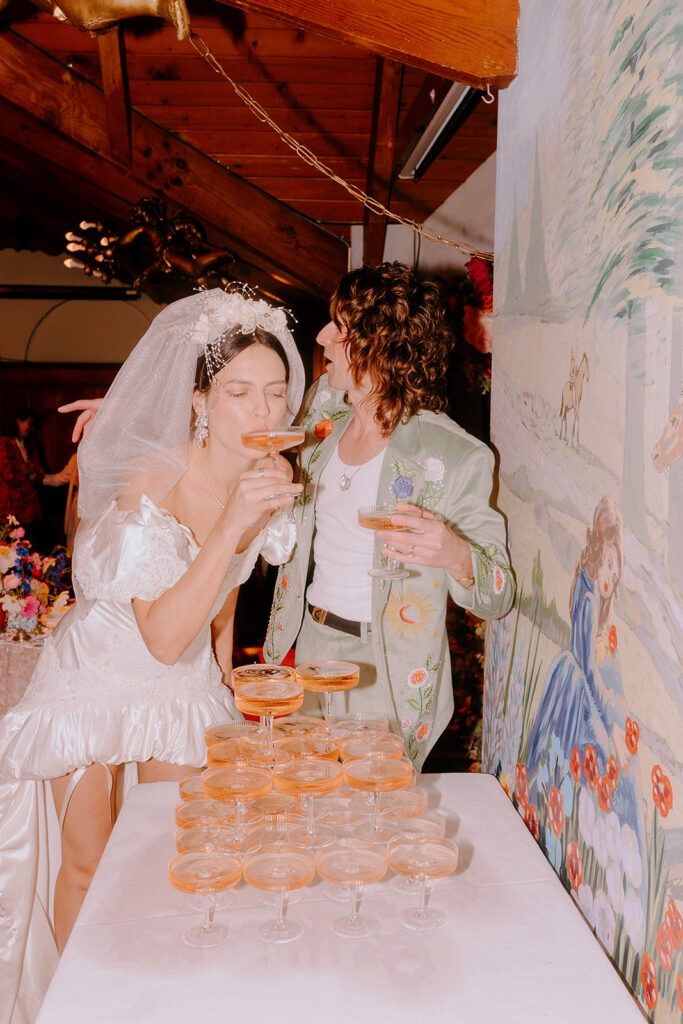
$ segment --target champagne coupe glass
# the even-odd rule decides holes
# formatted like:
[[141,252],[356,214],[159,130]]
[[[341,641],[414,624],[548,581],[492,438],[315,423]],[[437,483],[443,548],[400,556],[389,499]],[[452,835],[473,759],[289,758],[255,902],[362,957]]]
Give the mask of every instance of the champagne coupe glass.
[[404,788],[410,784],[413,774],[413,763],[406,757],[397,758],[381,757],[365,757],[345,761],[343,768],[345,781],[351,788],[371,792],[373,796],[374,810],[372,822],[362,822],[356,829],[356,833],[359,838],[378,843],[388,843],[395,838],[399,830],[394,822],[382,820],[379,811],[379,793]]
[[[446,824],[446,815],[438,810],[426,811],[419,816],[400,819],[395,822],[400,828],[402,838],[406,841],[420,841],[425,838],[438,839],[445,836]],[[414,896],[419,892],[419,879],[401,875],[395,875],[391,882],[391,888],[400,894]],[[427,891],[432,889],[428,882]]]
[[256,731],[258,727],[256,722],[238,721],[228,721],[207,728],[205,731],[205,742],[207,749],[215,743],[234,738],[241,738]]
[[296,678],[306,691],[325,692],[325,731],[329,734],[331,730],[331,698],[332,692],[342,692],[353,688],[358,685],[360,668],[357,664],[343,661],[322,661],[308,663],[298,666],[296,670]]
[[377,923],[374,918],[360,916],[360,909],[364,886],[379,881],[386,873],[388,861],[386,852],[380,847],[353,839],[342,840],[334,846],[320,851],[317,856],[316,863],[318,873],[326,882],[342,887],[345,894],[351,901],[349,913],[332,921],[329,926],[334,933],[346,938],[364,937],[377,932]]
[[286,736],[295,735],[306,735],[320,732],[324,726],[323,720],[318,717],[311,715],[299,713],[294,714],[278,720],[277,729]]
[[379,812],[400,819],[410,819],[420,817],[427,812],[428,804],[428,793],[424,788],[417,786],[403,790],[391,791],[380,796],[379,803]]
[[236,707],[244,714],[258,715],[261,719],[261,729],[265,745],[271,753],[273,749],[273,720],[276,715],[287,715],[301,707],[303,700],[303,688],[296,682],[293,670],[287,666],[254,664],[241,666],[233,670],[232,675]]
[[200,799],[205,799],[205,795],[202,788],[201,771],[182,779],[179,783],[179,792],[182,801],[188,801]]
[[317,734],[291,735],[275,742],[276,752],[295,758],[323,757],[338,761],[340,750],[339,742],[323,733]]
[[244,804],[267,794],[272,786],[272,774],[270,770],[253,766],[249,764],[238,762],[207,770],[203,775],[203,784],[206,795],[214,800],[235,805],[234,829],[237,836],[244,837]]
[[170,862],[168,871],[171,884],[179,891],[193,895],[201,895],[203,902],[203,919],[201,924],[190,927],[183,933],[183,941],[189,946],[201,948],[210,948],[221,944],[229,938],[230,933],[226,927],[214,924],[215,895],[233,885],[238,881],[242,872],[242,858],[234,853],[210,851],[183,853]]
[[258,889],[276,893],[278,897],[277,919],[260,924],[256,932],[265,941],[276,943],[286,943],[297,939],[303,932],[303,925],[286,919],[290,892],[308,884],[315,876],[315,861],[310,854],[298,847],[283,842],[272,846],[264,846],[246,856],[244,864],[244,878],[248,884]]
[[368,712],[358,712],[334,718],[331,724],[335,734],[344,739],[343,734],[349,735],[365,731],[378,732],[384,732],[389,731],[389,719],[384,715]]
[[306,825],[295,828],[291,834],[292,842],[309,849],[328,845],[334,841],[335,835],[330,829],[316,824],[314,816],[314,797],[326,795],[339,787],[343,780],[343,772],[341,764],[328,758],[296,759],[290,766],[278,766],[273,773],[273,783],[279,791],[302,799],[307,812]]
[[[411,532],[407,527],[396,524],[392,518],[393,515],[411,515],[411,512],[401,512],[393,505],[385,504],[370,506],[364,506],[358,509],[358,521],[360,526],[372,530],[397,531],[405,534]],[[388,580],[403,579],[410,575],[409,571],[402,567],[398,560],[381,555],[381,567],[372,569],[367,572],[371,577]]]
[[176,849],[179,854],[194,852],[235,852],[242,844],[241,838],[235,836],[234,829],[226,825],[198,825],[188,828],[180,828],[176,833]]
[[203,799],[185,801],[175,807],[175,823],[178,828],[186,829],[197,826],[232,825],[234,818],[234,812],[224,804],[211,799],[207,799],[205,795]]
[[305,438],[305,431],[302,426],[269,430],[264,429],[247,432],[240,435],[243,446],[259,455],[270,454],[274,469],[278,467],[277,452],[302,444]]
[[343,762],[348,759],[374,757],[385,757],[397,759],[402,757],[404,753],[404,745],[401,737],[389,732],[381,733],[374,733],[366,732],[360,735],[352,735],[342,741],[340,747],[340,755]]
[[430,931],[442,926],[447,916],[441,911],[428,906],[429,894],[427,881],[447,876],[455,870],[458,860],[458,846],[450,840],[443,837],[422,835],[417,838],[414,834],[409,837],[401,837],[389,845],[389,865],[397,873],[419,881],[419,905],[403,911],[399,915],[403,924],[410,929],[422,931]]

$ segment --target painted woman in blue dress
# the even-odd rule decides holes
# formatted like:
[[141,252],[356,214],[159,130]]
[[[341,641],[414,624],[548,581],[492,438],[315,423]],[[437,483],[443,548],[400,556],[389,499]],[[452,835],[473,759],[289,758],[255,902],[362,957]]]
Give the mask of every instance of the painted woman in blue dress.
[[570,649],[561,652],[551,666],[540,705],[531,728],[525,762],[531,801],[535,802],[540,783],[539,770],[548,760],[549,745],[560,749],[568,762],[577,747],[585,779],[593,790],[608,775],[616,782],[616,789],[610,788],[610,806],[622,825],[627,824],[635,832],[640,850],[644,856],[644,827],[637,787],[629,771],[632,755],[625,738],[626,713],[621,678],[615,655],[617,640],[616,627],[609,621],[621,574],[623,561],[623,525],[619,508],[611,498],[603,497],[595,508],[592,528],[587,530],[586,542],[576,566],[570,599],[571,619]]

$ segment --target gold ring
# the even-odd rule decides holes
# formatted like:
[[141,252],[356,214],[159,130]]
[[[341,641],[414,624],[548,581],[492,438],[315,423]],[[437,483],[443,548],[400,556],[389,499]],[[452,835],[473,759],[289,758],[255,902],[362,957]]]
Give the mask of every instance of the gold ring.
[[258,472],[259,474],[259,478],[263,478],[265,474],[265,471],[263,467],[261,467]]
[[410,546],[408,553],[409,557],[414,557],[414,550],[413,546]]

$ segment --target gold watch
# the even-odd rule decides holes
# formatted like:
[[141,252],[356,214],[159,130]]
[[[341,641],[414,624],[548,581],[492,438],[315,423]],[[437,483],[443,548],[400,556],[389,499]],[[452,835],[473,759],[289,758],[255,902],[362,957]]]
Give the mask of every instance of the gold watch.
[[461,577],[456,580],[457,583],[464,588],[469,590],[473,588],[475,584],[475,578],[473,574],[469,576]]

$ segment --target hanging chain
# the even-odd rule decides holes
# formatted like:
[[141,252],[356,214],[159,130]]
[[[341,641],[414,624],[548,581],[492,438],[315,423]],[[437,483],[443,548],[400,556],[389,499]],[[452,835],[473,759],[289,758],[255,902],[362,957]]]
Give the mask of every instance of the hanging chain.
[[451,241],[432,229],[391,211],[376,199],[370,196],[359,187],[349,183],[337,175],[310,150],[282,129],[278,125],[248,91],[234,81],[228,74],[202,38],[193,32],[189,36],[191,44],[196,51],[207,63],[215,73],[221,76],[230,84],[237,95],[262,123],[267,124],[298,157],[327,177],[338,184],[373,213],[386,217],[409,228],[427,240],[441,243],[452,247],[471,258],[476,257],[493,262],[493,253],[480,250],[468,243]]

